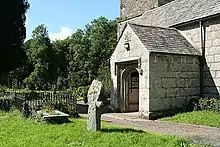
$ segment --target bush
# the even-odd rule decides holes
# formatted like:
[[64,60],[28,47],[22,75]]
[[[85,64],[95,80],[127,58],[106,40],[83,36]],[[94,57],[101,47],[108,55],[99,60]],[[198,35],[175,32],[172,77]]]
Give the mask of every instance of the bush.
[[103,91],[103,98],[104,98],[103,100],[106,106],[107,105],[109,104],[110,93],[110,89],[111,77],[110,68],[107,66],[103,64],[103,66],[102,64],[98,72],[98,76],[97,79],[102,82],[103,86],[102,93]]
[[5,86],[0,85],[0,93],[2,93],[6,92],[8,88]]
[[198,103],[198,106],[199,110],[207,110],[211,111],[220,112],[220,99],[212,98],[201,98]]
[[78,100],[83,100],[86,104],[88,102],[87,95],[89,88],[89,86],[80,86],[82,87],[75,88],[73,91],[72,95]]

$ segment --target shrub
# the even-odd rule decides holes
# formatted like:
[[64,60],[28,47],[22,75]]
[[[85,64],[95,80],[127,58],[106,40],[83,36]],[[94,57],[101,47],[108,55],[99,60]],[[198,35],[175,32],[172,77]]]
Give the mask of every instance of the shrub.
[[8,88],[5,86],[0,85],[0,93],[2,93],[6,92]]
[[198,106],[199,110],[207,110],[211,111],[220,112],[220,99],[214,98],[201,98],[198,103]]
[[80,86],[82,87],[75,88],[73,91],[72,95],[78,100],[83,100],[86,104],[88,102],[87,95],[89,88],[89,86]]
[[103,66],[102,64],[98,72],[98,76],[97,79],[102,82],[103,86],[102,93],[103,91],[103,98],[104,98],[103,100],[106,106],[107,105],[109,104],[110,93],[110,89],[111,77],[110,68],[107,66],[103,64]]

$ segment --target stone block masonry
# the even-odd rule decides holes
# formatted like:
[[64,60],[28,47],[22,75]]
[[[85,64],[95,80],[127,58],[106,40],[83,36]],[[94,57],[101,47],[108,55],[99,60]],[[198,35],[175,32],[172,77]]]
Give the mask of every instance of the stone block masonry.
[[150,87],[149,98],[149,103],[150,107],[149,110],[150,112],[161,111],[174,108],[181,108],[187,102],[192,98],[199,98],[200,92],[200,74],[199,57],[197,56],[180,55],[168,54],[151,53],[150,56],[150,81],[149,83]]
[[[160,112],[175,108],[180,108],[189,102],[190,99],[197,99],[204,95],[206,97],[220,97],[220,14],[220,5],[216,5],[218,0],[206,0],[202,1],[198,0],[135,0],[121,0],[121,19],[118,25],[117,38],[118,36],[118,44],[111,58],[111,77],[112,81],[111,104],[123,111],[131,109],[128,103],[131,97],[126,95],[126,79],[129,74],[127,74],[131,69],[130,65],[139,72],[139,113],[141,117],[150,118],[154,116],[154,112]],[[129,42],[130,48],[126,50],[124,44]],[[173,37],[178,34],[178,37]]]
[[123,20],[124,19],[136,16],[141,14],[148,10],[152,9],[154,6],[154,0],[137,0],[139,1],[133,0],[121,0],[121,9],[120,7],[121,11],[119,12],[121,12],[120,16]]
[[[204,75],[204,97],[220,97],[219,95],[220,91],[220,17],[216,17],[216,18],[209,19],[203,22],[205,27],[205,56]],[[198,21],[197,23],[189,24],[182,27],[176,28],[181,32],[183,36],[187,38],[190,43],[197,49],[201,51],[201,32]]]
[[205,57],[206,61],[204,75],[205,73],[204,82],[204,93],[205,97],[219,97],[220,89],[220,76],[219,78],[220,72],[220,18],[215,18],[204,23],[206,29],[205,33],[206,37],[205,43],[206,41],[205,48],[206,46]]
[[141,16],[141,15],[147,11],[163,5],[173,1],[175,0],[121,0],[120,3],[120,17],[122,21],[119,24],[118,22],[117,35],[118,40],[121,35],[122,31],[124,27],[127,22],[134,23],[136,24],[136,22]]
[[169,2],[174,1],[172,0],[121,0],[121,4],[120,7],[121,5],[120,12],[121,12],[120,17],[123,19],[130,18],[144,13],[145,11],[150,10],[163,5]]

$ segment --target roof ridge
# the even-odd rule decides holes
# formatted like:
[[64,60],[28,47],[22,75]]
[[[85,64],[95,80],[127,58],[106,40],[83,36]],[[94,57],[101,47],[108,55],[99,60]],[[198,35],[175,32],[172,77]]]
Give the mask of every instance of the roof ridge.
[[129,17],[125,18],[123,18],[117,22],[119,23],[127,21],[141,17],[145,12],[143,12],[143,13]]
[[215,17],[220,16],[220,5],[218,4],[220,0],[176,0],[161,6],[144,12],[142,16],[138,17],[137,20],[133,20],[136,22],[140,24],[145,24],[154,26],[167,27],[173,27],[182,24],[190,22],[196,22],[203,19],[210,17],[215,16]]

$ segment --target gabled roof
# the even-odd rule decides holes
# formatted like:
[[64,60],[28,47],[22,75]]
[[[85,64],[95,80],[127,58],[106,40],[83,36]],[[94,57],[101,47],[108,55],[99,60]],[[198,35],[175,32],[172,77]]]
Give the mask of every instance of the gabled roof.
[[139,38],[144,45],[150,52],[169,53],[177,54],[196,55],[201,55],[201,53],[190,44],[176,29],[166,28],[155,27],[149,26],[144,26],[133,24],[129,24],[129,25],[131,28]]
[[201,19],[219,14],[220,14],[220,0],[176,0],[174,1],[166,4],[160,7],[147,11],[140,17],[139,17],[138,21],[135,21],[135,23],[140,24],[151,26],[168,27],[169,27],[188,22]]

